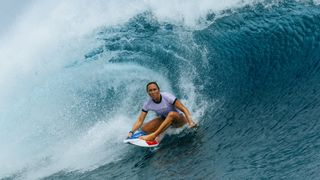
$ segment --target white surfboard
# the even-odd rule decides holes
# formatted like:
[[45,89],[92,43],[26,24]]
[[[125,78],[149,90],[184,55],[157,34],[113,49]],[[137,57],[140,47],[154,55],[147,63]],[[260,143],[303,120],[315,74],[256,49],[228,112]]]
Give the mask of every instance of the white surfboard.
[[138,131],[134,133],[131,138],[126,139],[122,142],[142,147],[154,147],[158,146],[160,142],[162,139],[163,135],[158,136],[156,139],[157,140],[150,141],[146,141],[138,138],[141,136],[145,135],[147,134],[141,131]]

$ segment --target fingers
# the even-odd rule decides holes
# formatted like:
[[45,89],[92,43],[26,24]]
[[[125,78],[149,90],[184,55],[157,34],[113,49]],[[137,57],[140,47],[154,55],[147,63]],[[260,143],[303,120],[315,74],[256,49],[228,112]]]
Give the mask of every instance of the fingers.
[[192,128],[197,127],[197,124],[193,122],[189,124],[189,127]]

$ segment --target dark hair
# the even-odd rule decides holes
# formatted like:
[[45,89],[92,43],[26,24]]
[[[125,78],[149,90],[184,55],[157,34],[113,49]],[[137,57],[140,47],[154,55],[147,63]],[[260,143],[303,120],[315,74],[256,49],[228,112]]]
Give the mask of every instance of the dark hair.
[[152,84],[156,85],[159,90],[160,90],[160,89],[157,83],[155,82],[149,82],[148,84],[147,82],[146,89],[147,93],[148,91],[148,86]]

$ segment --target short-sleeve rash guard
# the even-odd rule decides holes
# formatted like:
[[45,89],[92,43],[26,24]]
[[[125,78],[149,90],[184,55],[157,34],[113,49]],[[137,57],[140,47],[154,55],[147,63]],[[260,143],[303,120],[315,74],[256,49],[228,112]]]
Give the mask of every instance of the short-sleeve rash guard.
[[177,99],[174,95],[173,95],[169,93],[163,92],[161,93],[160,94],[160,102],[156,102],[149,98],[149,100],[145,102],[143,106],[142,111],[147,112],[150,110],[155,112],[159,117],[165,117],[167,116],[169,112],[173,111],[175,112],[179,112],[175,105],[174,105]]

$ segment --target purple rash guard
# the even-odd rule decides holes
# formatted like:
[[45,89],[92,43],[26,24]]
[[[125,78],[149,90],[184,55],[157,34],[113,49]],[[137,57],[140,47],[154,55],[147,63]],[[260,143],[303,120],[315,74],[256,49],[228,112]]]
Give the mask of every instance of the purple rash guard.
[[147,113],[150,110],[155,112],[159,117],[164,118],[168,115],[168,113],[172,111],[180,113],[180,112],[174,105],[177,99],[174,95],[171,94],[166,92],[162,92],[161,94],[160,92],[160,102],[156,102],[149,98],[149,100],[144,103],[142,110],[143,111]]

